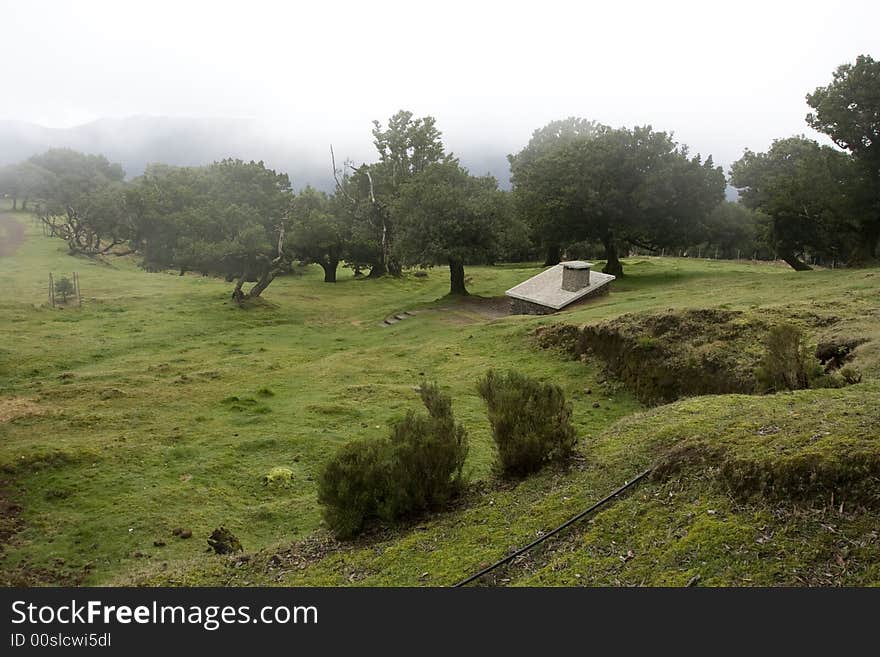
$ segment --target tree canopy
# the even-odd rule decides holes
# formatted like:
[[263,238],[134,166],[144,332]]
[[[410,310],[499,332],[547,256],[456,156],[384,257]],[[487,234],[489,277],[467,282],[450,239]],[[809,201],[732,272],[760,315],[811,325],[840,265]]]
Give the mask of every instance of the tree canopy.
[[[293,196],[287,175],[267,168],[263,163],[226,159],[207,166],[194,168],[159,166],[149,167],[143,176],[135,180],[127,201],[136,217],[136,239],[144,254],[145,266],[154,269],[172,267],[223,276],[236,282],[232,297],[238,302],[259,296],[279,273],[289,267],[292,257],[287,235],[291,227],[290,209]],[[256,283],[246,294],[242,288],[245,282]]]
[[760,211],[769,217],[768,240],[780,258],[797,270],[811,269],[802,259],[806,250],[833,258],[845,259],[848,255],[847,239],[855,232],[858,221],[858,179],[854,175],[853,162],[846,154],[828,146],[821,146],[815,141],[800,136],[774,141],[767,153],[755,153],[749,150],[731,168],[731,181],[740,191],[740,201],[748,207]]
[[464,275],[464,265],[469,262],[484,261],[490,257],[497,240],[497,226],[504,216],[503,193],[499,191],[494,177],[473,177],[455,161],[430,164],[403,184],[392,210],[399,231],[395,252],[404,264],[424,266],[448,264],[450,269],[450,294],[467,294]]
[[403,184],[432,164],[454,160],[453,156],[445,152],[441,134],[433,117],[414,118],[412,111],[400,110],[389,119],[386,127],[374,120],[372,133],[379,160],[373,163],[350,167],[351,172],[337,179],[337,194],[349,203],[341,207],[350,214],[352,246],[351,254],[357,266],[369,267],[371,276],[400,273],[400,266],[395,257],[394,245],[396,228],[390,212]]
[[851,259],[854,264],[865,263],[875,260],[880,239],[880,63],[868,55],[859,55],[854,64],[843,64],[837,68],[829,85],[818,88],[807,96],[807,102],[813,110],[805,119],[812,128],[829,136],[837,146],[849,152],[861,171],[850,171],[851,178],[860,188],[860,202],[866,211],[860,213],[857,227],[858,243]]
[[568,119],[536,132],[530,145],[510,161],[519,211],[528,215],[534,228],[548,247],[548,265],[559,259],[558,246],[585,240],[602,242],[606,260],[604,271],[618,276],[624,273],[618,255],[619,244],[629,243],[653,249],[677,243],[686,237],[723,198],[725,180],[720,168],[714,166],[711,157],[704,162],[699,155],[690,158],[686,147],[680,147],[668,133],[654,131],[650,126],[614,129],[581,120]]

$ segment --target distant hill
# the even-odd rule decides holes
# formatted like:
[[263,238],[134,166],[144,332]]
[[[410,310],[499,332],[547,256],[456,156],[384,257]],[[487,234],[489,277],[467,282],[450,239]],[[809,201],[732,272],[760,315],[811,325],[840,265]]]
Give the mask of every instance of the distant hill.
[[[270,132],[253,121],[229,119],[153,117],[138,116],[118,119],[103,119],[70,128],[56,129],[18,121],[0,120],[0,165],[17,162],[53,147],[68,147],[82,152],[103,154],[112,161],[121,163],[128,177],[140,175],[147,164],[158,162],[181,166],[201,165],[227,157],[262,160],[269,166],[289,174],[295,187],[300,188],[308,184],[329,191],[333,188],[331,165],[323,144],[299,144],[288,138],[269,136]],[[473,174],[493,173],[505,187],[508,183],[508,167],[505,153],[481,150],[467,155],[456,153]],[[337,152],[339,167],[347,153]]]

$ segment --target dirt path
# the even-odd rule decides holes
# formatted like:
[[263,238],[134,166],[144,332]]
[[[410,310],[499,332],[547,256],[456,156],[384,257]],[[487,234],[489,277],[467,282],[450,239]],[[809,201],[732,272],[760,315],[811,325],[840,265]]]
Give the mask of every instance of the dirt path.
[[0,213],[0,257],[13,255],[18,248],[24,241],[24,226],[10,214],[4,213]]

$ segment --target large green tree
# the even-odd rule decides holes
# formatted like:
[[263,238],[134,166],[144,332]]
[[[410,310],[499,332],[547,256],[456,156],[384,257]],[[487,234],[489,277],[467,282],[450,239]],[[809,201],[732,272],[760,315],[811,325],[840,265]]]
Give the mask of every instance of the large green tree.
[[554,121],[535,131],[527,145],[517,154],[508,156],[510,167],[514,201],[517,215],[525,219],[531,227],[534,240],[543,248],[545,255],[545,266],[555,265],[560,261],[562,247],[572,241],[576,229],[566,221],[571,218],[560,208],[560,199],[565,193],[566,177],[560,177],[558,170],[560,150],[576,141],[591,139],[607,131],[607,127],[583,118],[571,117]]
[[465,283],[464,266],[470,262],[483,262],[491,256],[497,237],[497,226],[504,216],[504,198],[493,177],[473,177],[455,161],[447,161],[428,165],[402,185],[391,211],[398,229],[395,251],[403,264],[425,266],[448,264],[450,271],[450,295],[468,295]]
[[69,149],[53,149],[29,159],[29,164],[39,169],[39,174],[34,174],[39,180],[40,216],[52,234],[65,240],[71,253],[93,256],[103,254],[128,241],[131,235],[131,220],[124,203],[124,171],[120,165],[108,161],[104,156],[85,154]]
[[291,202],[291,226],[290,241],[292,253],[305,264],[316,263],[324,270],[324,282],[336,282],[337,267],[345,255],[349,240],[350,225],[344,207],[340,208],[338,201],[307,185]]
[[[135,181],[127,199],[128,206],[135,219],[136,245],[144,254],[144,265],[150,269],[175,268],[222,276],[235,283],[232,297],[238,303],[260,296],[277,275],[288,270],[293,256],[288,238],[291,227],[290,208],[293,197],[288,176],[270,169],[260,162],[226,159],[204,167],[189,168],[160,166],[148,168],[144,175]],[[244,291],[245,282],[255,283],[248,291]]]
[[769,217],[767,239],[778,256],[798,271],[811,269],[802,259],[806,252],[818,253],[830,259],[845,259],[848,255],[848,245],[857,229],[861,208],[858,202],[858,191],[861,186],[854,170],[854,163],[848,155],[829,146],[821,146],[813,140],[800,136],[774,141],[767,153],[756,153],[749,150],[731,168],[731,183],[740,190],[740,202],[749,208],[760,211]]
[[403,184],[432,164],[454,160],[451,154],[447,154],[434,118],[429,116],[416,118],[411,111],[401,110],[389,119],[385,127],[378,121],[373,122],[372,136],[379,158],[377,162],[355,166],[350,164],[341,178],[335,170],[338,195],[349,203],[344,209],[350,214],[352,226],[352,254],[357,267],[370,266],[370,277],[380,276],[386,273],[399,274],[400,267],[394,256],[395,227],[391,210]]
[[807,102],[813,110],[806,117],[807,123],[815,129],[829,136],[835,144],[851,153],[860,170],[851,173],[858,186],[862,188],[860,202],[865,204],[867,211],[860,213],[858,225],[858,247],[851,257],[852,263],[865,263],[875,260],[880,239],[880,62],[867,55],[859,55],[854,64],[846,63],[837,68],[829,85],[818,88],[807,96]]
[[511,164],[521,174],[514,178],[515,191],[523,211],[531,213],[539,230],[546,231],[545,243],[549,245],[548,263],[553,261],[552,245],[588,241],[600,242],[604,248],[606,263],[603,271],[618,276],[624,273],[618,254],[620,246],[628,243],[651,249],[681,243],[723,197],[724,175],[709,157],[705,162],[698,156],[692,157],[666,133],[644,127],[613,129],[601,126],[573,124],[562,138],[545,139],[540,132],[535,135],[541,148],[516,156]]

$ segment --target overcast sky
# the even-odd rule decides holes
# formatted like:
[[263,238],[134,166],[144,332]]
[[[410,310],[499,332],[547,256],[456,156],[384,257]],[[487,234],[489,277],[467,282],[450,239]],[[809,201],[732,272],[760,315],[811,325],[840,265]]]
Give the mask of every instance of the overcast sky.
[[748,2],[631,2],[619,0],[598,3],[537,0],[530,2],[391,2],[371,0],[356,2],[173,2],[0,0],[0,116],[61,128],[103,117],[124,117],[132,114],[253,118],[271,132],[295,136],[306,148],[324,150],[331,140],[342,153],[361,159],[370,157],[370,119],[387,117],[401,107],[436,116],[449,148],[459,154],[485,145],[518,151],[534,129],[553,119],[576,115],[614,125],[652,124],[655,128],[674,131],[679,140],[727,165],[747,147],[764,150],[773,138],[809,132],[804,122],[806,92],[829,81],[834,67],[863,53],[880,56],[880,2]]

